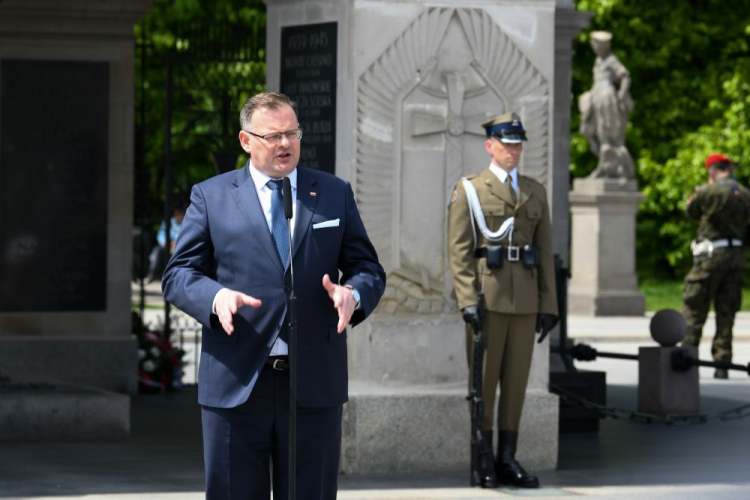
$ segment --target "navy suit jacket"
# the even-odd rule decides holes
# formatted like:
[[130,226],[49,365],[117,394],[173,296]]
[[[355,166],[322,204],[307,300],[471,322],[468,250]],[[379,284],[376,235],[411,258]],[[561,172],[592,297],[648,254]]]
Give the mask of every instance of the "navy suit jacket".
[[[242,169],[216,176],[192,187],[191,200],[176,245],[163,277],[163,292],[168,301],[203,324],[202,349],[199,370],[199,403],[207,407],[235,408],[247,400],[286,318],[290,282],[289,269],[283,269],[246,164]],[[365,319],[377,305],[385,288],[385,274],[359,216],[350,183],[326,173],[298,167],[297,200],[293,238],[294,287],[298,305],[298,405],[306,407],[334,406],[346,402],[348,389],[346,331],[337,334],[338,314],[321,282],[327,273],[334,283],[338,282],[353,286],[360,294],[360,307],[350,320],[353,326]],[[227,336],[216,316],[211,313],[214,296],[223,287],[245,293],[263,301],[259,308],[243,306],[233,318],[235,331]],[[338,226],[313,229],[315,223],[337,220]]]

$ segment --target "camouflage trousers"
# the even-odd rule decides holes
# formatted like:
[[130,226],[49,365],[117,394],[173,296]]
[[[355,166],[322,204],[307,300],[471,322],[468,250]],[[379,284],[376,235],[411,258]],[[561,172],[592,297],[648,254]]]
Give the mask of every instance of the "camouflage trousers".
[[687,321],[687,334],[681,345],[698,346],[701,339],[703,327],[707,318],[711,303],[713,302],[716,318],[716,331],[713,341],[711,351],[714,361],[732,362],[732,341],[734,318],[741,305],[742,281],[744,266],[744,257],[741,249],[720,249],[712,257],[704,256],[696,257],[692,268],[685,279],[683,295],[683,314]]

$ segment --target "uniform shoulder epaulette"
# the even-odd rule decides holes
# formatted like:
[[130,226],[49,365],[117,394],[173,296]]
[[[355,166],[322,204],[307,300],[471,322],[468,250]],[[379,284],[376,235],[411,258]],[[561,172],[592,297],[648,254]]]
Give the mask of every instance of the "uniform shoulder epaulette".
[[462,176],[456,184],[450,196],[449,205],[451,205],[457,201],[459,196],[458,191],[458,185],[464,180],[471,180],[477,177],[480,174],[468,174],[470,175]]

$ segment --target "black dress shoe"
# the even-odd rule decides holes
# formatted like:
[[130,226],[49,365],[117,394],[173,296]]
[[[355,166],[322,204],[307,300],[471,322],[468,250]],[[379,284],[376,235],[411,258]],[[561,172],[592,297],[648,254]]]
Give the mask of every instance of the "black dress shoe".
[[728,379],[728,370],[724,368],[717,368],[714,374],[714,378],[719,379]]
[[526,472],[519,462],[515,460],[516,449],[518,433],[514,431],[499,431],[497,462],[497,478],[500,483],[520,488],[539,488],[540,485],[537,477]]

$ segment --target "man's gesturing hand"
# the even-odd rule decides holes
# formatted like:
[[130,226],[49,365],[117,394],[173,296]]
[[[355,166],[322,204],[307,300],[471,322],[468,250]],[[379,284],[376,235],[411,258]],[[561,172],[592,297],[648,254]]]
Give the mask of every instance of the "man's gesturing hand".
[[323,287],[325,288],[333,302],[334,307],[337,309],[339,318],[337,329],[338,333],[342,333],[349,322],[356,306],[351,290],[346,287],[334,284],[326,273],[322,280]]
[[246,306],[257,307],[261,306],[261,300],[255,298],[240,292],[227,289],[222,289],[216,296],[214,306],[214,310],[223,328],[228,335],[232,334],[234,330],[232,316],[242,307]]

